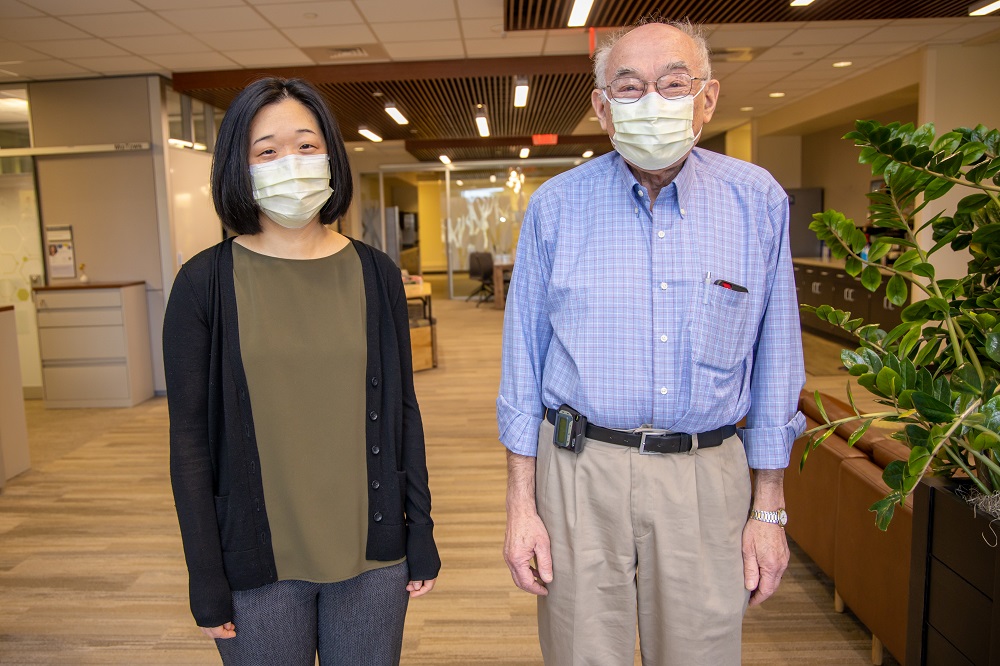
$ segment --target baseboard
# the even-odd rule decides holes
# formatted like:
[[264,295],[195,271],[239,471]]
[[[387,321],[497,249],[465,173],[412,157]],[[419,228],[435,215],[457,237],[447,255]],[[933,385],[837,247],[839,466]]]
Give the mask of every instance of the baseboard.
[[23,389],[23,398],[26,400],[39,400],[43,399],[44,395],[43,387],[39,386],[25,386]]

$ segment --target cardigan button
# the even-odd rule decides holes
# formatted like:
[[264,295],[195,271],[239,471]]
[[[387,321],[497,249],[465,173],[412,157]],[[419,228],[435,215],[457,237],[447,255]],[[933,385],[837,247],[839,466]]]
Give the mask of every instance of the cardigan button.
[[371,487],[376,490],[380,488],[380,482],[377,480],[373,480],[371,484]]
[[378,455],[380,452],[380,448],[378,445],[374,445],[371,447],[371,451],[373,455]]
[[382,519],[382,515],[380,512],[376,512],[373,516],[374,521],[379,523]]
[[379,381],[377,377],[372,377],[371,380],[371,384],[373,387],[377,387],[379,385]]
[[371,421],[376,421],[378,417],[378,415],[376,411],[373,410],[369,413],[369,417]]

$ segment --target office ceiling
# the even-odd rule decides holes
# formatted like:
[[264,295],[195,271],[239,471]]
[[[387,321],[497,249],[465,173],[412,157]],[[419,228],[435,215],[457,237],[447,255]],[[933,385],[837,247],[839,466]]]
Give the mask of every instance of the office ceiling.
[[[1000,17],[966,17],[966,0],[884,0],[878,4],[847,0],[816,0],[811,7],[790,8],[785,0],[664,0],[596,0],[589,24],[596,29],[562,29],[569,0],[25,0],[0,0],[0,83],[153,72],[171,77],[176,90],[223,108],[244,84],[263,73],[310,78],[322,89],[350,145],[376,151],[404,144],[411,159],[429,160],[444,152],[454,159],[485,159],[516,154],[532,132],[559,135],[558,144],[532,147],[531,156],[579,155],[587,148],[599,153],[611,148],[590,110],[590,42],[604,37],[615,24],[628,23],[654,9],[662,14],[702,21],[712,49],[714,74],[722,83],[720,106],[705,136],[724,131],[930,44],[983,43],[1000,39]],[[513,108],[513,85],[516,76],[529,76],[530,89],[527,108]],[[484,104],[493,137],[480,140],[473,121],[477,105]],[[394,101],[411,123],[397,126],[382,109],[385,101]],[[357,135],[358,125],[366,125],[388,140],[379,148]],[[851,67],[833,68],[833,62],[852,61]],[[782,99],[768,97],[771,92],[784,92]]]

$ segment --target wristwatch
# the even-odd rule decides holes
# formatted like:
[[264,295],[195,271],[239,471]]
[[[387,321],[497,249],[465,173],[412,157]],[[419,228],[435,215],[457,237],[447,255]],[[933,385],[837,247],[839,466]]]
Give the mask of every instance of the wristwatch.
[[752,510],[750,514],[750,518],[763,522],[777,525],[784,528],[787,523],[788,517],[784,508],[779,508],[775,511]]

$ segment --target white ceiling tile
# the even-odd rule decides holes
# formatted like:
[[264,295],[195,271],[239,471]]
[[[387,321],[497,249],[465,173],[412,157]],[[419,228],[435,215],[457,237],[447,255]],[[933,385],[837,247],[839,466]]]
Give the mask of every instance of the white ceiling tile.
[[132,37],[114,38],[107,40],[114,44],[133,53],[140,55],[167,54],[190,52],[200,52],[209,50],[204,43],[190,35],[184,34],[162,35],[139,37]]
[[104,74],[143,72],[155,72],[160,71],[160,67],[149,61],[137,56],[124,56],[120,57],[84,58],[74,59],[74,63],[90,70]]
[[457,0],[458,11],[461,18],[497,18],[502,20],[504,8],[504,0]]
[[90,14],[97,14],[138,11],[145,9],[131,0],[88,0],[84,2],[77,0],[20,0],[24,3],[53,16],[60,16]]
[[16,18],[35,17],[42,16],[42,13],[16,0],[0,0],[0,18]]
[[546,38],[543,53],[547,55],[584,54],[589,52],[589,38],[586,32],[582,31],[577,32],[561,31],[551,30]]
[[820,60],[806,67],[801,70],[803,74],[816,73],[823,75],[828,75],[832,72],[836,78],[842,77],[846,79],[854,76],[861,70],[884,62],[884,59],[875,57],[851,58],[852,66],[843,68],[835,68],[831,65],[837,60],[829,58]]
[[780,42],[780,46],[815,45],[844,45],[855,41],[874,31],[878,26],[873,25],[862,27],[826,28],[816,27],[807,27],[794,32]]
[[827,29],[828,28],[867,28],[871,29],[888,25],[891,21],[887,19],[883,20],[845,20],[823,21],[813,21],[806,23],[803,27],[808,29],[817,28]]
[[814,61],[810,59],[778,60],[768,60],[758,59],[748,64],[745,68],[741,69],[737,77],[744,73],[763,72],[790,72],[799,70]]
[[261,49],[238,51],[227,51],[225,55],[245,67],[273,67],[293,65],[314,65],[314,62],[298,49]]
[[768,47],[778,43],[792,33],[791,29],[748,30],[736,28],[723,27],[715,31],[709,39],[710,47],[714,49],[725,48],[754,47]]
[[[973,39],[996,31],[1000,31],[1000,18],[989,20],[983,20],[980,22],[961,25],[943,35],[945,37],[959,41],[963,41]],[[984,19],[990,19],[993,17],[981,17]]]
[[736,61],[712,61],[712,70],[715,75],[729,74],[734,72],[745,66],[748,62]]
[[195,33],[196,38],[215,49],[222,51],[237,50],[245,50],[252,47],[266,49],[285,48],[294,46],[281,32],[274,29],[262,30]]
[[250,7],[215,7],[211,8],[168,10],[159,12],[163,18],[187,31],[253,30],[270,27],[266,21]]
[[299,3],[261,4],[256,5],[256,10],[278,28],[294,27],[305,27],[362,23],[364,19],[355,8],[353,3],[347,0]]
[[151,12],[136,12],[130,13],[66,17],[66,22],[70,23],[99,37],[121,37],[179,33],[179,29]]
[[465,39],[467,54],[471,57],[519,56],[540,55],[544,42],[544,37],[510,37],[495,39]]
[[6,38],[20,42],[41,40],[87,38],[91,36],[55,18],[42,17],[40,18],[22,18],[6,19],[0,23],[0,37]]
[[803,62],[810,61],[826,56],[836,49],[836,45],[826,45],[806,46],[801,45],[797,46],[775,46],[768,49],[755,59],[760,61],[773,60],[798,60]]
[[[473,19],[461,21],[463,37],[467,40],[474,39],[493,39],[500,38],[504,33],[502,19]],[[525,34],[525,31],[518,31],[513,34]]]
[[840,60],[853,60],[853,58],[894,56],[908,50],[916,48],[922,45],[917,43],[899,42],[871,42],[864,40],[857,43],[848,45],[830,54],[830,57]]
[[202,53],[179,53],[148,56],[148,59],[164,68],[174,71],[185,71],[219,69],[231,69],[237,66],[232,60],[216,52],[206,52]]
[[149,9],[156,11],[178,9],[185,9],[211,7],[236,6],[244,6],[243,0],[134,0]]
[[88,39],[54,40],[33,42],[32,47],[52,57],[59,58],[125,56],[129,55],[127,52],[101,39],[92,38]]
[[394,60],[427,60],[451,58],[463,58],[465,53],[461,39],[432,42],[397,42],[384,44],[385,49]]
[[458,20],[440,20],[436,21],[385,23],[372,24],[372,29],[379,40],[384,43],[391,42],[416,41],[451,40],[461,39]]
[[943,28],[937,24],[904,25],[894,24],[876,30],[866,37],[866,41],[879,42],[917,42],[930,41],[951,29],[947,27]]
[[381,22],[417,21],[456,18],[453,3],[440,0],[355,0],[355,4],[367,20],[372,23]]
[[42,60],[49,59],[49,57],[37,51],[12,42],[0,40],[0,62],[36,60]]
[[375,43],[377,40],[368,27],[363,24],[343,26],[328,26],[308,28],[289,28],[282,31],[293,41],[296,46],[303,47],[353,45]]
[[87,74],[88,70],[61,60],[43,60],[37,61],[26,62],[14,65],[4,65],[3,69],[15,72],[20,76],[31,77],[54,77],[66,75],[81,74]]

